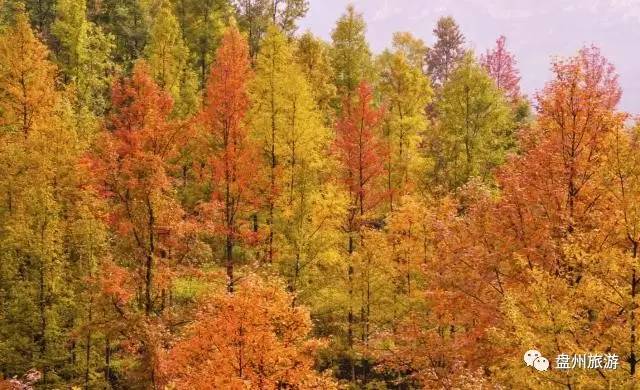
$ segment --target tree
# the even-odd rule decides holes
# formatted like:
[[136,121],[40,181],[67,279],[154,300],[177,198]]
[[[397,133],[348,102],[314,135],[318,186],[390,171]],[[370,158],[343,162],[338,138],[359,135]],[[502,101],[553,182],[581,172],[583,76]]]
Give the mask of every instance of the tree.
[[227,290],[232,293],[236,282],[234,248],[239,243],[249,240],[256,232],[248,228],[246,219],[255,208],[257,184],[254,180],[259,166],[257,151],[248,135],[245,119],[249,104],[248,84],[253,76],[248,55],[248,45],[236,27],[232,26],[224,34],[222,43],[217,51],[215,62],[211,69],[203,111],[200,115],[200,121],[209,140],[211,200],[207,206],[213,213],[212,230],[224,240],[224,259],[227,277]]
[[[110,210],[109,223],[115,238],[113,252],[119,254],[118,259],[105,274],[108,279],[111,273],[121,274],[133,282],[118,287],[137,299],[117,301],[114,305],[118,315],[115,321],[125,336],[124,344],[131,342],[140,343],[139,356],[132,356],[141,361],[142,381],[154,386],[157,381],[155,350],[157,346],[155,321],[169,305],[167,300],[178,243],[180,239],[183,213],[175,198],[175,190],[171,176],[172,164],[182,140],[180,136],[181,124],[170,119],[173,105],[170,95],[161,89],[152,79],[148,65],[142,61],[135,64],[131,78],[121,78],[114,83],[112,94],[112,110],[94,159],[94,170],[103,193],[109,202]],[[111,294],[111,288],[107,284],[102,293],[108,298]]]
[[148,36],[150,17],[147,1],[143,0],[127,1],[129,0],[103,0],[89,2],[89,13],[95,23],[103,29],[106,34],[114,37],[115,48],[113,54],[115,62],[119,64],[125,69],[130,70],[138,58],[142,57],[143,52]]
[[[608,382],[622,387],[631,383],[628,369],[613,373],[552,371],[548,377],[531,377],[513,353],[523,348],[539,347],[548,356],[584,350],[626,350],[628,360],[632,362],[632,324],[627,321],[633,317],[623,305],[633,297],[630,242],[619,229],[622,212],[613,210],[620,204],[608,189],[618,193],[613,184],[620,181],[607,173],[607,150],[611,150],[613,136],[622,129],[625,117],[614,109],[621,95],[613,67],[593,48],[584,48],[576,56],[553,63],[554,77],[539,96],[538,124],[522,136],[523,155],[514,158],[501,169],[497,178],[501,191],[500,197],[466,209],[471,232],[452,235],[465,238],[458,249],[451,245],[455,257],[447,266],[464,263],[474,270],[463,274],[465,268],[455,267],[450,270],[459,275],[467,275],[463,291],[467,298],[467,311],[476,313],[477,318],[458,328],[477,342],[470,344],[475,350],[494,349],[488,356],[498,356],[497,360],[484,365],[509,367],[495,372],[496,381],[512,387],[548,386],[584,384],[598,386]],[[442,280],[458,281],[452,274]],[[465,361],[476,361],[478,357],[469,355]],[[462,260],[471,255],[474,262]]]
[[279,32],[277,27],[271,26],[268,31],[256,62],[257,76],[252,86],[254,103],[252,123],[262,147],[265,161],[269,169],[268,178],[269,183],[266,192],[267,215],[266,220],[268,232],[265,258],[268,263],[272,263],[274,259],[276,204],[282,190],[283,184],[282,172],[284,139],[292,125],[295,130],[297,116],[295,110],[291,118],[291,109],[296,110],[296,105],[290,106],[288,93],[291,87],[288,83],[292,72],[292,51],[285,37]]
[[[432,96],[429,79],[421,72],[420,62],[416,62],[418,55],[413,55],[413,64],[405,53],[406,46],[395,46],[395,52],[385,51],[378,59],[379,79],[378,92],[384,97],[388,113],[384,124],[385,136],[388,146],[388,159],[386,163],[387,179],[387,189],[389,193],[389,207],[392,212],[394,208],[394,200],[396,204],[410,189],[425,168],[425,162],[418,149],[422,139],[422,134],[427,126],[424,108],[430,103]],[[403,42],[410,41],[410,37],[404,35]]]
[[[344,230],[348,236],[347,255],[347,283],[348,295],[347,332],[346,339],[349,356],[351,381],[355,381],[354,332],[354,327],[356,319],[354,315],[354,276],[355,272],[354,263],[356,255],[356,239],[360,237],[360,245],[363,246],[362,239],[362,229],[366,226],[373,226],[375,222],[375,216],[373,212],[383,199],[383,193],[380,189],[378,182],[383,172],[385,153],[382,142],[377,135],[377,131],[383,117],[383,110],[372,108],[373,90],[363,81],[359,86],[357,92],[357,99],[353,104],[352,109],[343,109],[341,117],[335,126],[337,134],[334,147],[336,155],[340,163],[340,172],[339,176],[348,194],[348,206]],[[362,323],[366,325],[368,318],[362,318]],[[351,104],[345,99],[345,105]]]
[[361,14],[356,13],[355,9],[351,4],[337,22],[331,36],[332,40],[331,61],[334,72],[334,83],[336,86],[338,94],[338,104],[344,103],[344,99],[350,100],[356,95],[356,91],[361,81],[368,79],[371,75],[372,65],[371,53],[365,36],[366,26],[363,18]]
[[240,27],[247,32],[250,50],[252,60],[258,53],[262,38],[271,24],[278,26],[286,35],[291,36],[297,28],[296,21],[305,16],[308,10],[308,0],[234,0],[237,11],[238,17]]
[[230,2],[226,0],[173,0],[175,13],[180,23],[183,39],[193,57],[190,61],[193,69],[198,75],[200,86],[204,88],[208,74],[216,49],[220,43],[227,21],[232,17],[233,11]]
[[194,322],[188,327],[184,338],[171,347],[165,357],[164,370],[168,385],[180,388],[205,388],[213,386],[217,388],[275,388],[280,387],[336,389],[336,384],[326,375],[317,373],[313,368],[313,355],[319,344],[317,340],[307,338],[311,330],[311,321],[306,309],[293,306],[293,296],[285,292],[278,282],[265,282],[254,276],[250,276],[239,284],[233,295],[222,292],[212,294],[204,300]]
[[334,100],[336,96],[336,88],[333,82],[333,69],[331,65],[330,51],[331,47],[323,41],[315,36],[310,32],[306,32],[298,39],[295,57],[307,79],[312,94],[318,107],[324,115],[325,124],[328,125],[333,122],[333,110],[330,105]]
[[57,172],[52,165],[55,160],[49,151],[36,161],[32,156],[43,152],[43,140],[50,135],[52,129],[61,130],[61,124],[54,114],[59,97],[54,87],[55,66],[47,60],[48,50],[34,35],[25,14],[16,15],[15,24],[5,31],[0,39],[0,107],[2,131],[0,141],[3,175],[1,184],[3,196],[0,244],[2,248],[2,311],[0,327],[5,341],[0,360],[4,372],[15,375],[26,371],[36,364],[43,374],[43,383],[50,383],[54,369],[52,362],[62,352],[54,345],[61,340],[54,332],[59,326],[59,304],[53,300],[59,298],[61,249],[58,241],[61,237],[61,203],[55,200],[52,180]]
[[[613,198],[611,203],[615,205],[618,239],[616,244],[617,256],[610,256],[619,261],[621,266],[617,268],[613,280],[625,294],[620,301],[627,308],[625,318],[615,332],[619,340],[629,340],[621,346],[625,352],[625,359],[628,364],[628,373],[634,384],[639,362],[637,351],[637,333],[638,325],[636,304],[637,296],[638,271],[636,265],[638,254],[639,230],[639,216],[637,207],[639,170],[640,166],[637,155],[638,148],[637,123],[634,129],[628,130],[621,127],[613,129],[612,143],[607,158],[607,184],[614,184],[609,187]],[[601,276],[607,280],[611,277],[610,267],[606,267],[606,271]]]
[[384,110],[374,108],[372,104],[373,92],[370,86],[365,82],[359,84],[357,99],[352,112],[345,112],[336,125],[337,136],[335,142],[335,152],[341,164],[341,172],[340,176],[350,195],[351,202],[350,217],[350,224],[354,230],[373,221],[366,219],[371,217],[370,213],[382,201],[382,193],[375,187],[383,171],[383,159],[385,152],[383,145],[377,134],[378,128],[383,117]]
[[393,34],[392,45],[395,51],[403,55],[408,63],[413,67],[423,72],[426,71],[426,57],[429,50],[423,40],[415,37],[410,32],[397,32]]
[[436,44],[427,52],[427,71],[435,87],[439,88],[443,86],[449,79],[459,61],[463,59],[465,52],[464,45],[465,39],[454,19],[450,16],[439,19],[433,32],[437,39]]
[[436,154],[441,156],[435,167],[435,181],[449,190],[458,188],[474,176],[486,181],[491,181],[491,170],[503,162],[506,154],[514,144],[510,111],[501,93],[487,74],[474,60],[471,55],[467,55],[442,89],[442,96],[437,103],[437,110],[439,118],[439,132],[435,136],[436,140],[433,145],[442,149]]
[[52,34],[58,40],[60,47],[56,54],[56,58],[66,83],[73,88],[76,96],[75,106],[79,121],[79,126],[91,127],[93,123],[87,125],[87,122],[96,122],[92,118],[88,121],[82,117],[94,115],[102,115],[107,107],[108,91],[116,66],[111,59],[111,55],[114,48],[113,37],[103,32],[101,28],[86,19],[86,3],[81,1],[60,0],[56,6],[56,17],[51,27]]
[[45,42],[51,42],[51,33],[50,28],[55,16],[55,10],[56,2],[53,0],[46,0],[42,1],[34,0],[27,0],[25,1],[13,1],[21,10],[26,11],[32,26],[42,37]]
[[[255,136],[262,147],[264,163],[269,169],[269,183],[266,195],[268,237],[264,256],[268,262],[276,262],[287,279],[289,289],[302,294],[303,302],[310,297],[305,287],[323,285],[307,278],[316,271],[316,266],[327,265],[323,257],[334,253],[342,200],[340,196],[336,196],[335,183],[331,183],[332,162],[327,156],[331,139],[328,129],[323,126],[321,115],[314,101],[307,79],[294,57],[294,48],[276,26],[271,26],[268,31],[256,61],[256,77],[252,84],[252,102],[251,121]],[[322,209],[331,206],[330,210]]]
[[4,65],[0,71],[0,84],[2,88],[0,92],[0,126],[4,132],[22,132],[25,137],[37,126],[44,125],[55,104],[53,79],[56,71],[54,65],[47,60],[48,52],[45,46],[34,36],[24,14],[19,14],[13,27],[3,34],[3,38],[0,42],[0,61]]
[[15,16],[15,24],[0,36],[0,85],[2,130],[0,134],[0,168],[6,174],[1,178],[0,227],[0,329],[0,372],[10,377],[36,367],[42,374],[42,386],[57,386],[70,378],[79,379],[80,370],[95,372],[90,360],[75,359],[83,342],[87,345],[92,342],[91,338],[82,340],[77,335],[88,321],[85,309],[90,300],[89,294],[81,288],[102,254],[102,230],[96,198],[89,188],[87,172],[80,167],[81,156],[86,152],[86,145],[72,122],[73,118],[64,94],[55,89],[56,67],[47,60],[48,50],[34,35],[23,12]]
[[480,63],[495,82],[497,87],[502,90],[509,100],[516,101],[520,96],[520,89],[519,85],[520,77],[518,69],[516,67],[517,64],[514,55],[508,51],[505,46],[506,41],[506,37],[501,36],[497,39],[495,48],[487,51],[480,59]]
[[171,93],[174,103],[176,115],[183,117],[194,111],[198,105],[197,96],[197,85],[196,76],[190,68],[188,63],[189,57],[189,51],[183,40],[181,31],[178,22],[173,13],[171,3],[167,0],[163,0],[160,9],[154,17],[150,30],[150,36],[145,50],[154,78],[160,87]]
[[262,147],[265,165],[269,167],[267,196],[266,203],[268,209],[266,218],[268,233],[265,257],[268,263],[272,263],[277,256],[274,252],[277,236],[282,234],[291,227],[291,222],[285,215],[292,216],[301,209],[292,209],[305,195],[297,191],[304,191],[316,185],[315,178],[309,170],[313,163],[319,171],[322,166],[321,150],[329,144],[329,134],[323,126],[311,95],[307,81],[294,58],[293,48],[277,27],[271,26],[268,31],[261,50],[256,60],[256,77],[252,85],[253,106],[251,119],[255,134]]
[[179,124],[168,120],[173,105],[170,96],[151,79],[149,67],[143,62],[138,62],[130,79],[121,79],[114,84],[112,95],[113,109],[106,126],[112,131],[105,141],[105,157],[101,173],[105,188],[114,203],[113,228],[121,234],[124,245],[137,255],[132,265],[139,270],[144,292],[143,303],[145,314],[149,315],[157,309],[154,303],[155,297],[154,274],[157,258],[165,256],[169,244],[166,240],[181,214],[180,209],[172,198],[174,190],[169,175],[171,158],[175,156],[180,140],[178,136]]

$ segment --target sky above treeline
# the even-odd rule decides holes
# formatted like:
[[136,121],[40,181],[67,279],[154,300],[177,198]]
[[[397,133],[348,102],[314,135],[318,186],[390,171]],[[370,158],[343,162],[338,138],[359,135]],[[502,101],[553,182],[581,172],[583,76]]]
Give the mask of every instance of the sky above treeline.
[[620,107],[634,115],[640,115],[640,0],[350,0],[310,0],[310,9],[306,17],[300,23],[300,31],[309,30],[326,39],[330,39],[331,31],[348,4],[352,3],[364,16],[367,26],[367,36],[372,49],[376,54],[390,46],[392,33],[398,31],[408,31],[421,38],[430,46],[435,42],[432,32],[438,17],[450,15],[456,19],[467,39],[467,46],[480,54],[493,45],[499,35],[506,35],[508,48],[515,54],[522,77],[521,84],[522,90],[531,97],[550,79],[550,64],[553,57],[573,55],[581,46],[595,44],[616,67],[624,93]]

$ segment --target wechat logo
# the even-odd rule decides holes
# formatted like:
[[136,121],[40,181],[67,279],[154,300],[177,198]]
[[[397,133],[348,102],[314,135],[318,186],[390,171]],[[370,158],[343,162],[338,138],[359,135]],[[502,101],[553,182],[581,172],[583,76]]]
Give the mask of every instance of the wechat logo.
[[533,366],[536,370],[541,371],[547,371],[549,367],[549,360],[542,356],[542,355],[539,351],[535,350],[528,350],[524,355],[524,361],[527,366]]

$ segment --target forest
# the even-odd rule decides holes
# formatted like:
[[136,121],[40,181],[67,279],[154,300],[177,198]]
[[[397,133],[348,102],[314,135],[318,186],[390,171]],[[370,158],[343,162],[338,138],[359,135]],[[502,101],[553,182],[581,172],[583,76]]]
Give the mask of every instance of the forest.
[[[442,14],[428,43],[406,31],[393,34],[391,47],[377,54],[368,47],[364,17],[353,5],[345,9],[327,41],[297,28],[310,6],[308,0],[0,0],[0,389],[560,389],[639,388],[640,352],[640,128],[632,115],[617,108],[622,92],[614,67],[595,46],[577,47],[572,56],[549,59],[550,78],[532,97],[520,90],[518,64],[503,35],[485,52],[476,53],[453,17]],[[618,369],[557,370],[555,356],[594,352],[618,354]],[[537,372],[523,362],[523,352],[538,349],[552,363],[549,370]]]

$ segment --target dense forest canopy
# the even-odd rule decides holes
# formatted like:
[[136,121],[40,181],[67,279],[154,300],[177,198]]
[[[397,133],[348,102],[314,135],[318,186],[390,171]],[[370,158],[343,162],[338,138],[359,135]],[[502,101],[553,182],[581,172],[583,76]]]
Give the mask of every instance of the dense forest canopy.
[[[534,97],[522,94],[517,62],[504,35],[484,54],[469,50],[464,32],[451,16],[443,16],[434,27],[432,46],[408,32],[395,33],[390,48],[374,54],[366,41],[366,25],[360,12],[350,5],[336,23],[328,42],[296,27],[310,6],[305,0],[0,0],[0,389],[349,389],[638,388],[640,304],[640,144],[633,118],[616,108],[622,93],[615,70],[596,47],[577,48],[574,56],[553,60],[551,79]],[[560,354],[615,353],[621,358],[618,369],[534,371],[521,361],[524,351],[539,349],[551,361]]]

